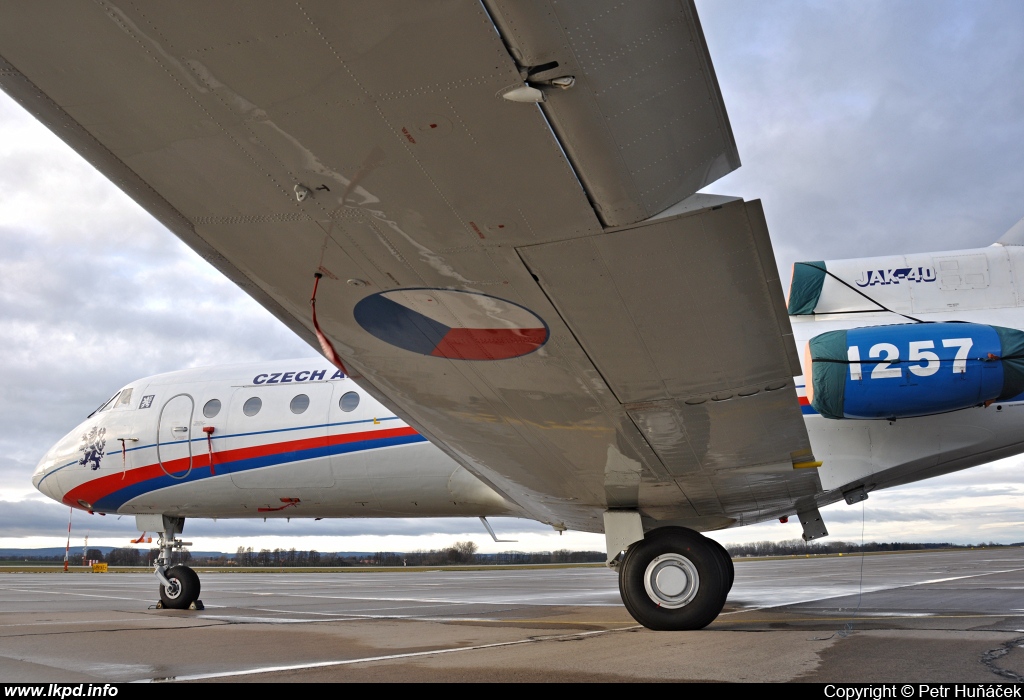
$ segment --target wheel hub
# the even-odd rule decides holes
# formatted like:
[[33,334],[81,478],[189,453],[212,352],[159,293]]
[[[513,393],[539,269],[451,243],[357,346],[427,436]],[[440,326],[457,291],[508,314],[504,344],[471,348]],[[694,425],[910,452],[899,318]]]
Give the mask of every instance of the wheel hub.
[[177,579],[171,578],[169,586],[165,586],[164,589],[168,598],[175,599],[180,595],[182,588]]
[[696,597],[700,585],[698,573],[693,563],[682,554],[668,553],[659,556],[652,560],[646,569],[644,577],[645,588],[652,601],[663,608],[674,609],[685,606]]

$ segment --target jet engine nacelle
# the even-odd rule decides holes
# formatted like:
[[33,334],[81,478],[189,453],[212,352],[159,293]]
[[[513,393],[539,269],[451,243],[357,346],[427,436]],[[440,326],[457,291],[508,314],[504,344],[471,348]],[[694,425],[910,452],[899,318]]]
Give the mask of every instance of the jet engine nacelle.
[[1024,392],[1024,332],[1015,329],[971,323],[917,323],[868,327],[827,332],[814,337],[808,342],[805,372],[808,399],[813,408],[827,419],[889,419],[932,415],[1010,399]]

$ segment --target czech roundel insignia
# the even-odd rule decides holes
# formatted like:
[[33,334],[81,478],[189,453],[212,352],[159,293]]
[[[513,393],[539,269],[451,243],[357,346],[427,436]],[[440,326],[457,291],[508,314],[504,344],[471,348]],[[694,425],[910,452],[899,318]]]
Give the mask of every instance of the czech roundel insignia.
[[515,358],[531,353],[545,344],[549,336],[547,325],[531,311],[510,301],[474,292],[421,288],[389,291],[365,297],[354,308],[355,319],[364,330],[384,342],[418,354],[460,360],[499,360]]

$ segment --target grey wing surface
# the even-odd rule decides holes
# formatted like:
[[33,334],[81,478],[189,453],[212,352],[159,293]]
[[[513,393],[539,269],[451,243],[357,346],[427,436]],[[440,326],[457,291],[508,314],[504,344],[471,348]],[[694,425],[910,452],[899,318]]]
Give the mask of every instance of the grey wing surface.
[[692,2],[484,2],[115,3],[11,3],[0,6],[0,85],[178,236],[314,346],[309,302],[314,272],[322,273],[316,306],[321,327],[359,383],[440,447],[539,521],[600,532],[605,509],[638,509],[648,519],[710,529],[779,516],[821,489],[815,471],[793,467],[813,460],[792,379],[799,369],[761,204],[696,193],[740,164],[732,134]]

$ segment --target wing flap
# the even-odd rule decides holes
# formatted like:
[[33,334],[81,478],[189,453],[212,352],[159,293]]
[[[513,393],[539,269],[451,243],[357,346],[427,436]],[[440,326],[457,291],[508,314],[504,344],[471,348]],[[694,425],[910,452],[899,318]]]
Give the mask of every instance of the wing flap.
[[792,476],[794,455],[811,449],[792,380],[795,350],[780,284],[771,255],[759,203],[730,203],[587,238],[522,248],[519,252],[562,317],[672,477],[683,478],[732,469],[756,468],[782,482]]
[[754,203],[736,202],[601,235],[520,249],[520,253],[622,403],[684,398],[711,392],[734,392],[750,385],[792,384],[795,350],[782,292],[774,265],[765,266],[758,238],[764,230],[761,209]]

